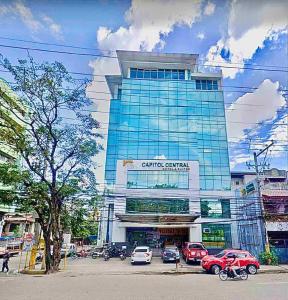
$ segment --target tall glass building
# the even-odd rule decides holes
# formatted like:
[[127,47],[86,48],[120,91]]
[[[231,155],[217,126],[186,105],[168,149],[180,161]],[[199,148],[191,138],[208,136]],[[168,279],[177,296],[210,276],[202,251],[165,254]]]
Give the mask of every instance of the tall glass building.
[[208,248],[222,248],[238,244],[233,235],[233,205],[230,188],[230,175],[223,92],[221,85],[221,73],[201,73],[197,71],[197,54],[170,54],[124,51],[116,51],[121,71],[121,76],[105,76],[112,96],[110,107],[110,112],[105,177],[109,194],[106,198],[105,208],[102,213],[102,220],[99,233],[99,238],[106,241],[145,244],[155,247],[163,242],[180,244],[186,241],[203,241]]

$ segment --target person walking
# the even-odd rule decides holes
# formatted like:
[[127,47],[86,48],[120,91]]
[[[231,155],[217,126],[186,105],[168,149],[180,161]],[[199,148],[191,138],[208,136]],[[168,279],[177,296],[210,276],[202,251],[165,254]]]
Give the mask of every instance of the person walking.
[[7,270],[7,274],[9,272],[9,268],[8,265],[10,257],[10,255],[9,250],[6,250],[3,256],[2,272],[4,272],[5,268]]

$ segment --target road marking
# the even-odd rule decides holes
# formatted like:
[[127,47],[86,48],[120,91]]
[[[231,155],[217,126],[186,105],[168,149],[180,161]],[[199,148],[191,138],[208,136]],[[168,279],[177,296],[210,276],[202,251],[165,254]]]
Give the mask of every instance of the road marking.
[[270,285],[273,284],[271,285],[278,284],[288,284],[288,281],[284,282],[265,282],[257,283],[255,284],[264,285]]

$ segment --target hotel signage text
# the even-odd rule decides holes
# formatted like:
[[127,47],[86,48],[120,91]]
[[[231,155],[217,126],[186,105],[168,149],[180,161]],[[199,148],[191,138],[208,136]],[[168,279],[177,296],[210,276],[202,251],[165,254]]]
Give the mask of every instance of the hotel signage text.
[[184,171],[188,171],[190,170],[189,166],[187,162],[142,162],[142,167],[145,168],[160,168],[163,170],[167,170]]

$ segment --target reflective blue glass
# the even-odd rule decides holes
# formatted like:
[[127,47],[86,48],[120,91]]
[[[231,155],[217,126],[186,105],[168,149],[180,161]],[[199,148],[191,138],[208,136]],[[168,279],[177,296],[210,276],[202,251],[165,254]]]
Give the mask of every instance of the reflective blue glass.
[[160,79],[164,79],[164,70],[163,69],[159,69],[158,72],[158,78]]
[[142,69],[138,69],[137,72],[137,78],[142,79],[144,76],[144,71]]
[[129,170],[127,177],[127,188],[130,189],[189,189],[189,176],[188,172],[168,171],[145,171]]
[[130,78],[137,78],[137,69],[135,68],[131,68],[130,71]]
[[[212,90],[197,90],[202,88],[202,80],[180,80],[181,69],[178,72],[179,80],[171,80],[171,70],[158,70],[157,77],[163,79],[170,76],[170,80],[157,80],[148,78],[140,80],[132,78],[128,79],[122,79],[122,95],[118,94],[118,99],[111,100],[105,177],[108,183],[114,183],[116,174],[116,161],[122,159],[155,159],[159,157],[174,160],[199,160],[200,186],[202,190],[222,190],[230,188],[230,175],[225,122],[223,92],[214,89],[217,85],[217,80],[205,81],[206,85],[212,83]],[[139,180],[140,187],[149,185],[142,176]],[[179,179],[178,188],[185,188],[183,182]],[[143,78],[143,70],[137,69],[137,76],[142,73]],[[149,71],[151,77],[153,71]]]

